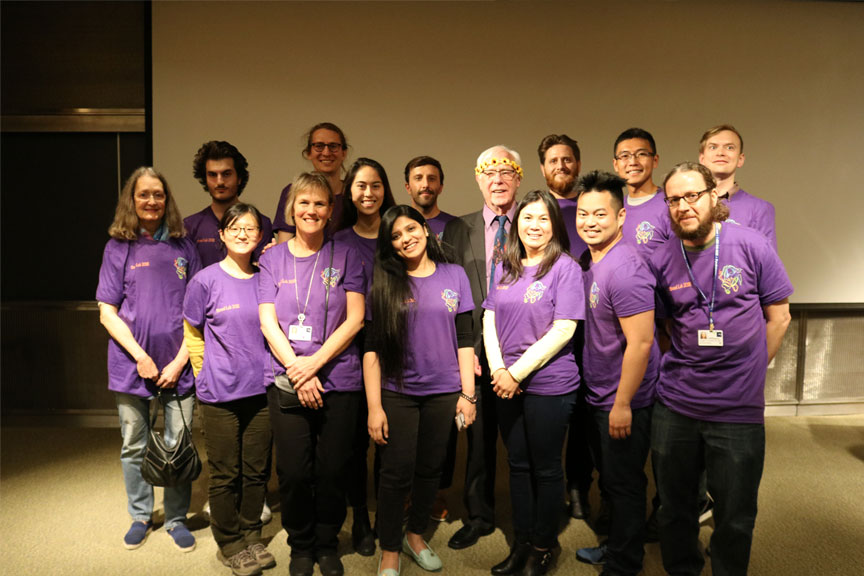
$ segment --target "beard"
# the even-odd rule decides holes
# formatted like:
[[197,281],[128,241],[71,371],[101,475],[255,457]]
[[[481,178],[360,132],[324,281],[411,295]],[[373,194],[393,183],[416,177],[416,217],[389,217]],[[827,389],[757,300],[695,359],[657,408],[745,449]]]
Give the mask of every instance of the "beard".
[[572,172],[567,173],[555,173],[546,175],[546,182],[549,189],[556,194],[566,197],[573,191],[576,183],[576,178]]
[[715,222],[722,222],[727,219],[729,212],[725,204],[718,202],[711,210],[707,220],[700,220],[699,226],[692,230],[684,230],[676,220],[670,218],[672,229],[676,236],[683,240],[694,241],[704,240],[713,230],[713,226]]

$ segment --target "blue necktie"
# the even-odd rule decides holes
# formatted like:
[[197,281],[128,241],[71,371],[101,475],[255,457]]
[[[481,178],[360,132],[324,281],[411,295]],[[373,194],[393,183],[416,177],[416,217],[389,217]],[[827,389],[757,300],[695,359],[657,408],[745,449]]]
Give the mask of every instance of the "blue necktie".
[[490,295],[495,288],[495,268],[503,259],[506,246],[506,234],[505,224],[508,219],[506,215],[498,215],[495,218],[499,225],[493,241],[492,266],[490,273],[489,286],[488,286]]

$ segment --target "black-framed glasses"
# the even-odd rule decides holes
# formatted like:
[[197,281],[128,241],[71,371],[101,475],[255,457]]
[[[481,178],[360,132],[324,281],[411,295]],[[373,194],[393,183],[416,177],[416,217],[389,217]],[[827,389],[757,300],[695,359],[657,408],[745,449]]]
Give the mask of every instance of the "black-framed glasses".
[[337,142],[326,143],[322,142],[315,142],[310,145],[311,149],[317,152],[323,152],[326,147],[330,152],[338,152],[342,150],[343,146],[341,143]]
[[614,157],[617,159],[615,160],[627,162],[634,158],[637,160],[643,160],[651,158],[654,156],[654,153],[644,150],[640,150],[634,153],[624,152]]
[[663,199],[669,207],[678,207],[682,198],[686,203],[691,205],[696,203],[702,195],[712,190],[712,188],[708,188],[698,192],[690,192],[681,196],[667,196]]

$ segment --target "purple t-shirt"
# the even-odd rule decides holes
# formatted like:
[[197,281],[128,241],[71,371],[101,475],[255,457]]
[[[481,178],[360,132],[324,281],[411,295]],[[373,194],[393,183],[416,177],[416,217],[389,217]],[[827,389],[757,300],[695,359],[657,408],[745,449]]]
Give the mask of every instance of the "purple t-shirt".
[[724,200],[730,211],[729,221],[757,230],[768,239],[775,251],[777,250],[777,243],[775,227],[775,207],[769,202],[749,194],[740,188],[731,198]]
[[377,238],[364,238],[357,234],[352,227],[337,231],[333,236],[335,240],[352,246],[360,256],[362,265],[366,269],[370,284],[371,285],[372,274],[374,269],[374,260],[377,243]]
[[649,263],[656,276],[660,299],[671,321],[670,333],[672,348],[663,356],[656,396],[671,410],[695,419],[720,422],[764,423],[764,387],[768,362],[765,320],[762,307],[783,300],[792,294],[793,288],[780,259],[768,241],[758,231],[724,222],[720,234],[718,276],[716,280],[715,329],[723,331],[723,347],[698,346],[698,330],[709,329],[708,309],[713,287],[714,246],[687,254],[697,284],[707,299],[703,300],[692,283],[682,254],[680,241],[675,240],[665,243],[654,252]]
[[666,194],[660,186],[654,196],[640,204],[636,205],[631,204],[631,197],[627,197],[625,202],[626,216],[622,230],[624,242],[637,248],[643,258],[648,259],[657,247],[674,235],[671,229],[668,208],[664,200]]
[[203,365],[195,381],[197,398],[206,403],[219,403],[264,394],[270,373],[269,356],[259,322],[257,291],[258,284],[257,275],[247,279],[236,278],[228,274],[218,263],[205,268],[191,280],[187,289],[183,309],[184,318],[194,327],[203,333],[205,344]]
[[424,278],[410,277],[413,296],[407,317],[407,336],[405,340],[405,357],[402,389],[398,388],[395,382],[387,381],[382,383],[383,388],[408,395],[419,396],[457,392],[461,391],[461,380],[458,362],[455,320],[457,314],[472,311],[474,306],[468,278],[462,267],[454,264],[438,263],[434,274]]
[[[280,326],[287,338],[290,325],[298,324],[298,313],[305,312],[303,325],[312,327],[311,341],[289,341],[296,356],[309,356],[319,349],[323,343],[347,318],[346,292],[366,293],[366,281],[363,267],[359,256],[352,246],[338,241],[325,243],[317,255],[296,258],[296,279],[294,270],[295,259],[286,242],[274,246],[263,255],[259,265],[258,303],[274,303]],[[360,355],[356,342],[352,341],[346,349],[322,368],[317,375],[326,391],[360,391],[363,386],[361,372]],[[272,365],[267,367],[271,382],[274,375],[286,372],[280,362],[273,355]],[[328,283],[330,285],[329,306],[324,310]],[[323,333],[326,312],[327,318],[327,334]],[[332,268],[330,264],[331,249],[333,254]]]
[[[183,342],[182,307],[188,281],[200,270],[200,259],[192,242],[187,238],[158,241],[142,237],[135,241],[109,240],[105,247],[96,294],[96,300],[117,307],[119,316],[129,328],[138,344],[145,350],[160,370],[175,358]],[[108,345],[108,372],[109,390],[144,397],[154,396],[158,390],[152,380],[145,380],[139,376],[136,362],[129,353],[112,338]],[[177,390],[183,396],[194,386],[191,367],[187,362],[177,383]]]
[[570,245],[569,253],[577,258],[583,251],[587,249],[587,246],[578,234],[576,227],[577,203],[577,199],[556,199],[561,210]]
[[[292,224],[287,223],[285,216],[285,211],[291,188],[291,183],[282,190],[278,203],[275,216],[273,220],[273,230],[276,232],[283,231],[292,234],[296,234],[296,227]],[[331,222],[339,222],[343,208],[341,191],[334,191],[334,197],[333,212],[331,216]]]
[[[209,205],[203,210],[184,219],[184,226],[190,239],[195,243],[201,259],[202,267],[207,267],[224,259],[228,253],[219,237],[219,221]],[[273,231],[270,219],[262,214],[260,241],[253,252],[252,261],[257,262],[263,249],[272,239]]]
[[[618,319],[653,310],[655,305],[655,278],[635,247],[620,241],[597,263],[592,262],[589,253],[584,255],[583,260],[590,266],[584,273],[584,287],[586,304],[585,341],[583,349],[583,381],[587,388],[586,399],[589,404],[607,410],[612,409],[620,381],[622,362],[627,342]],[[638,390],[631,401],[631,409],[643,408],[652,404],[659,375],[660,359],[659,348],[655,339],[652,346],[646,371]]]
[[443,232],[446,224],[456,218],[454,215],[441,211],[438,215],[433,218],[426,219],[429,228],[436,236],[440,243],[443,238]]
[[[495,289],[483,303],[483,309],[494,310],[496,330],[505,365],[510,366],[520,358],[527,349],[549,331],[554,321],[559,319],[582,320],[585,316],[585,303],[582,289],[582,272],[578,264],[569,256],[563,254],[545,276],[539,280],[535,279],[539,266],[525,266],[522,276],[513,284],[496,283]],[[579,385],[579,372],[571,345],[567,344],[542,367],[528,376],[520,385],[526,393],[537,395],[562,395],[576,390]],[[503,279],[503,273],[499,264],[495,277]]]

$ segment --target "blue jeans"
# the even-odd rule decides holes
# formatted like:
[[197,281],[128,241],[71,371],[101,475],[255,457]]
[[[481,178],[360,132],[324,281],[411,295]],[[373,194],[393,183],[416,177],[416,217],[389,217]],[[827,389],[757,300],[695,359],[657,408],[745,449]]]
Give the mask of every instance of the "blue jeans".
[[606,571],[612,574],[624,576],[636,575],[641,571],[644,552],[647,478],[644,471],[650,446],[652,406],[632,410],[631,435],[624,439],[613,439],[609,434],[609,410],[594,409],[594,418],[598,431],[601,453],[601,475],[610,506],[610,528],[607,546],[607,558]]
[[563,506],[564,476],[562,465],[562,452],[570,417],[576,398],[576,391],[564,395],[548,396],[521,394],[510,400],[497,399],[498,419],[503,440],[507,448],[510,471],[510,490],[515,541],[519,544],[529,542],[539,549],[548,549],[556,546],[558,529]]
[[[128,501],[128,510],[134,521],[150,522],[154,504],[153,487],[142,478],[140,470],[149,434],[151,399],[122,393],[115,393],[119,415],[122,440],[121,461]],[[191,484],[164,488],[165,528],[169,530],[185,522],[191,499]],[[165,427],[164,437],[167,444],[173,444],[183,426],[180,410],[173,395],[166,397],[164,413]],[[191,429],[195,395],[190,394],[180,400],[186,423]]]
[[748,567],[757,508],[757,497],[763,469],[765,449],[765,433],[763,424],[726,423],[697,420],[675,413],[659,402],[654,407],[652,431],[652,451],[661,503],[658,518],[664,568],[671,576],[700,574],[705,563],[698,547],[699,525],[699,488],[703,460],[707,474],[707,487],[715,502],[714,513],[715,528],[711,540],[712,573],[716,576],[745,575]]

